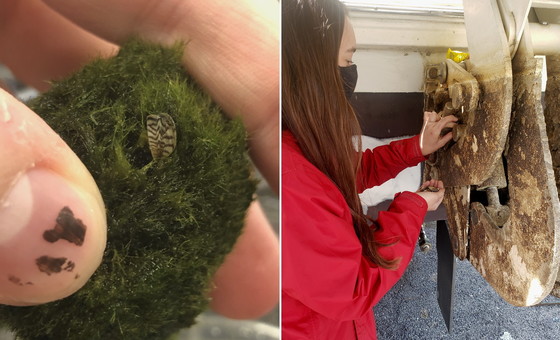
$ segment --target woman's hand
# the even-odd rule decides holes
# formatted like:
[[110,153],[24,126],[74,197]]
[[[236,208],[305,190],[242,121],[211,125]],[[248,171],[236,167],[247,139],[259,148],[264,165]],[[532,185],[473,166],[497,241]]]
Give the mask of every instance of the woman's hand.
[[444,128],[453,128],[457,122],[458,118],[452,115],[441,118],[441,116],[434,112],[424,112],[424,121],[420,139],[420,147],[423,155],[426,156],[436,151],[442,147],[452,139],[452,131],[441,137],[441,133]]
[[434,211],[438,208],[441,203],[443,199],[445,190],[444,185],[442,181],[435,180],[431,180],[423,183],[422,185],[416,193],[426,200],[428,207],[428,211]]

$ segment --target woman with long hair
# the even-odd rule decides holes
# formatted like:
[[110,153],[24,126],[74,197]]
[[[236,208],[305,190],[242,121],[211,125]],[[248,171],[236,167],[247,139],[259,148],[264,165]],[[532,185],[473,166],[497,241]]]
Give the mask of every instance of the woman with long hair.
[[354,137],[361,134],[360,126],[348,99],[356,84],[357,70],[351,59],[355,50],[355,36],[343,4],[336,0],[282,0],[282,222],[282,339],[376,339],[375,326],[372,308],[400,278],[411,259],[426,211],[436,209],[443,199],[444,187],[441,181],[432,180],[423,184],[421,188],[436,187],[439,191],[402,192],[396,195],[387,212],[380,212],[375,222],[363,214],[358,193],[393,178],[404,168],[416,165],[451,139],[451,133],[441,137],[441,130],[454,124],[457,118],[450,116],[441,119],[434,113],[424,113],[424,126],[420,135],[363,152]]

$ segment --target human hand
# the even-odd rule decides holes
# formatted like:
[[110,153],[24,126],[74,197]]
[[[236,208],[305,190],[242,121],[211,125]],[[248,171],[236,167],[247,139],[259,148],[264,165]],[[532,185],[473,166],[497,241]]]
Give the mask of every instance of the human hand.
[[100,264],[106,241],[106,218],[102,198],[93,179],[83,164],[55,132],[23,104],[4,91],[0,89],[0,175],[0,275],[6,279],[0,281],[0,304],[21,305],[30,305],[48,302],[68,296],[83,286]]
[[445,191],[444,186],[442,181],[435,180],[431,180],[423,183],[422,185],[416,193],[426,200],[428,207],[428,211],[434,211],[438,208],[442,201],[444,196]]
[[165,1],[87,0],[66,1],[62,0],[28,1],[23,2],[0,0],[0,20],[2,24],[0,32],[0,60],[8,66],[20,80],[40,90],[48,89],[50,80],[62,78],[74,72],[93,57],[115,55],[119,43],[135,35],[157,43],[171,44],[177,41],[188,42],[184,51],[184,64],[186,69],[229,115],[241,118],[249,134],[250,152],[253,161],[275,192],[278,192],[279,143],[279,3],[274,0],[241,0],[237,1],[219,0],[169,0]]
[[[0,0],[0,46],[0,61],[7,65],[19,79],[40,90],[48,90],[50,80],[64,77],[76,71],[95,56],[112,56],[117,52],[119,43],[134,35],[155,42],[170,44],[180,40],[187,42],[183,62],[187,70],[229,115],[241,118],[248,132],[250,153],[253,161],[273,189],[278,193],[279,145],[279,37],[278,2],[273,0],[208,1],[202,0],[183,1],[175,0],[156,2],[146,0],[130,1],[121,0],[31,1],[16,1]],[[278,242],[256,201],[247,212],[245,228],[236,245],[214,277],[215,288],[212,294],[211,307],[226,316],[238,318],[256,317],[270,309],[278,300],[278,277],[279,273]]]
[[420,139],[420,147],[423,155],[426,156],[436,151],[442,147],[452,139],[452,131],[441,137],[441,133],[444,128],[452,128],[457,122],[458,118],[452,115],[441,118],[436,112],[424,112],[424,121]]

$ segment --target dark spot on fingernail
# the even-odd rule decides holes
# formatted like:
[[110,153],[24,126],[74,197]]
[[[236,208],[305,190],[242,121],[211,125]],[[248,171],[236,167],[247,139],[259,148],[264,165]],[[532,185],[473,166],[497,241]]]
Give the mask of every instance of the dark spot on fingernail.
[[22,286],[23,286],[23,283],[22,283],[20,278],[16,277],[17,276],[10,275],[8,278],[9,281],[17,285]]
[[69,261],[65,264],[67,265],[62,269],[69,272],[72,272],[75,267],[75,263],[73,261]]
[[29,285],[33,285],[33,283],[28,281],[28,282],[23,283],[21,279],[20,278],[13,275],[10,275],[8,278],[9,281],[15,284],[20,286]]
[[45,273],[50,276],[53,273],[58,273],[62,271],[62,267],[66,261],[67,259],[63,257],[61,258],[55,258],[47,256],[42,256],[36,260],[36,263],[40,271]]
[[53,229],[48,230],[44,232],[43,237],[47,242],[54,243],[60,239],[64,239],[79,246],[83,244],[87,227],[80,219],[75,218],[73,213],[66,205],[60,212],[56,220],[56,224]]

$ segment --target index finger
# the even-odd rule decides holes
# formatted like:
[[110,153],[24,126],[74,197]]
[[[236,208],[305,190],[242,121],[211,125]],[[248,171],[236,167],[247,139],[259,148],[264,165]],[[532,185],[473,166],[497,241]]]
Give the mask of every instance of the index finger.
[[456,116],[452,115],[449,115],[442,118],[442,119],[437,122],[439,126],[444,126],[449,123],[456,122],[458,121],[458,118]]
[[135,1],[123,0],[44,0],[50,7],[80,26],[106,40],[118,43],[134,35],[157,43],[170,44],[179,41],[186,42],[183,57],[185,68],[222,108],[231,116],[240,117],[249,134],[249,152],[256,165],[274,190],[278,192],[279,140],[279,3],[273,0],[241,0],[237,1],[223,0],[169,0],[163,1],[139,0]]
[[426,121],[432,122],[437,120],[436,117],[437,117],[437,113],[433,111],[425,111],[424,114],[423,120]]
[[2,26],[0,32],[0,61],[11,69],[19,80],[41,91],[49,90],[51,80],[60,79],[77,70],[88,61],[97,56],[109,56],[114,54],[117,50],[116,46],[80,28],[50,8],[41,1],[22,1],[0,0],[0,22]]
[[247,0],[238,1],[220,0],[211,1],[201,0],[168,0],[155,3],[148,0],[129,1],[125,0],[45,0],[49,6],[80,26],[109,41],[119,43],[132,36],[139,36],[148,40],[165,44],[170,44],[179,41],[188,42],[184,52],[184,64],[189,72],[230,115],[241,115],[249,131],[262,123],[260,118],[265,114],[278,116],[279,65],[279,7],[277,1]]

